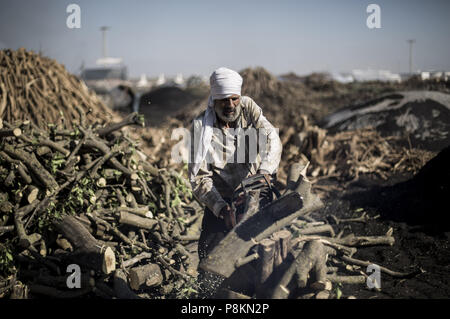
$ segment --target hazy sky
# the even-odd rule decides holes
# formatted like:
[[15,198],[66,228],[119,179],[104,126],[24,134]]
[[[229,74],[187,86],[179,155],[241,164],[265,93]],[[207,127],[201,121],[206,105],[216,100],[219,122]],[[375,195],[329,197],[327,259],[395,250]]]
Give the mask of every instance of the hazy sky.
[[[450,1],[426,0],[338,0],[278,1],[253,0],[202,1],[190,0],[178,1],[60,0],[0,0],[0,48],[25,48],[38,51],[40,47],[44,54],[61,62],[72,72],[78,73],[82,61],[88,66],[94,66],[96,59],[101,56],[101,33],[99,28],[104,25],[112,27],[107,34],[107,47],[110,56],[123,58],[132,77],[145,73],[151,77],[163,72],[170,76],[177,73],[209,75],[216,67],[225,66],[238,70],[251,66],[263,66],[275,75],[292,71],[301,74],[317,71],[350,71],[356,68],[390,69],[395,72],[408,72],[409,47],[406,39],[416,38],[413,54],[414,69],[450,69]],[[365,25],[368,14],[365,9],[371,2],[381,6],[381,29],[370,29]],[[66,25],[67,16],[66,8],[71,2],[81,6],[81,29],[69,29]]]

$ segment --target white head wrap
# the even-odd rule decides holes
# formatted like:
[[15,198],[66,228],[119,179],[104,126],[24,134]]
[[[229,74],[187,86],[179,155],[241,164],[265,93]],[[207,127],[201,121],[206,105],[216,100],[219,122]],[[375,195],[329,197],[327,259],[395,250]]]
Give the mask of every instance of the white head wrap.
[[197,150],[195,154],[193,172],[194,176],[197,174],[202,162],[206,157],[209,148],[211,143],[213,131],[213,127],[216,118],[214,108],[214,100],[223,99],[235,94],[241,95],[241,88],[243,80],[239,73],[224,67],[221,67],[213,72],[210,78],[210,83],[211,89],[208,101],[208,106],[202,120],[202,126],[200,136],[200,142]]

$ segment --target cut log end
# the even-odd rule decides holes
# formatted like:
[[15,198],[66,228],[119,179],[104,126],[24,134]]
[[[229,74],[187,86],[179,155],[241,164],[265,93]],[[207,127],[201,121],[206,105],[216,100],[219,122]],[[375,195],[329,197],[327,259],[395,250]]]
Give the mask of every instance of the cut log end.
[[102,271],[106,274],[109,274],[115,271],[116,267],[115,256],[113,250],[109,247],[107,247],[104,254],[104,259],[102,267]]

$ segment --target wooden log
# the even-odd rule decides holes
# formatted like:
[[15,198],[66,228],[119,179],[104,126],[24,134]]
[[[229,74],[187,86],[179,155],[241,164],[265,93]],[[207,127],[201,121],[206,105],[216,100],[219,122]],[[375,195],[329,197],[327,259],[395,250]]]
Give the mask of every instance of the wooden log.
[[119,269],[117,269],[114,274],[114,291],[117,297],[121,299],[139,299],[139,298],[130,288],[127,281],[127,277],[123,271]]
[[144,252],[128,260],[122,262],[122,268],[126,268],[131,267],[142,260],[151,258],[152,254],[148,252]]
[[58,185],[54,178],[40,163],[36,158],[33,153],[30,154],[20,149],[14,148],[12,145],[6,144],[3,147],[5,152],[10,156],[19,160],[23,162],[31,172],[37,176],[40,182],[44,184],[49,190],[53,190],[58,188]]
[[10,299],[28,299],[28,287],[21,282],[19,281],[17,281],[12,285]]
[[16,128],[12,129],[0,129],[0,137],[8,137],[13,136],[17,137],[21,135],[22,134],[22,130],[19,128]]
[[0,235],[5,234],[3,233],[11,232],[15,230],[15,227],[12,225],[8,225],[10,226],[0,226]]
[[[242,221],[224,237],[205,259],[199,265],[203,270],[215,273],[223,276],[227,278],[232,274],[235,269],[236,261],[240,258],[246,256],[251,247],[255,245],[258,241],[270,236],[273,232],[285,226],[276,223],[284,218],[293,219],[297,217],[295,213],[302,210],[302,202],[299,193],[293,192],[282,197],[263,208],[261,212],[254,213],[250,212],[246,219]],[[270,233],[266,232],[269,228]],[[309,209],[305,206],[303,209]]]
[[254,253],[250,255],[243,258],[238,259],[236,262],[236,268],[238,268],[251,262],[255,260],[259,259],[259,255],[258,253]]
[[50,154],[52,152],[50,148],[47,146],[41,146],[37,148],[35,152],[36,152],[37,155],[42,157],[43,156],[47,154]]
[[300,172],[302,171],[303,165],[300,163],[294,163],[289,167],[287,179],[286,189],[289,190],[295,190],[296,186],[297,186],[297,182],[300,176]]
[[[423,269],[417,269],[411,272],[407,273],[393,271],[384,267],[380,266],[380,271],[389,275],[396,278],[411,278],[418,274],[423,273]],[[341,257],[345,262],[353,264],[366,267],[375,263],[368,261],[364,261],[349,257],[350,256],[343,256]]]
[[125,211],[120,211],[120,214],[119,223],[146,229],[148,230],[152,230],[157,223],[158,225],[158,221],[154,219],[144,218],[131,213],[129,213]]
[[289,231],[285,230],[282,230],[275,233],[271,236],[271,239],[275,241],[275,246],[274,267],[280,266],[279,265],[286,259],[289,249],[290,251],[290,239],[292,235]]
[[113,123],[105,127],[101,128],[97,130],[97,134],[101,137],[105,136],[128,125],[138,125],[143,127],[144,125],[143,119],[141,118],[137,112],[132,112],[134,113],[131,113],[120,122],[117,123]]
[[60,232],[70,241],[74,248],[74,252],[70,255],[73,260],[80,264],[97,271],[101,271],[107,275],[115,270],[115,257],[114,253],[110,247],[102,247],[98,242],[80,222],[72,216],[65,216],[61,221],[55,222],[55,225]]
[[327,279],[333,283],[352,284],[362,284],[366,283],[367,277],[363,275],[351,276],[341,276],[333,274],[329,275],[327,275]]
[[30,204],[36,200],[39,193],[39,189],[36,187],[32,185],[27,185],[23,192],[23,196],[27,202],[29,204]]
[[334,242],[341,245],[356,247],[361,247],[379,245],[387,245],[392,246],[395,242],[395,238],[391,236],[356,236],[352,234],[342,238],[338,238],[331,240]]
[[300,235],[307,235],[316,234],[327,233],[332,237],[336,236],[335,235],[335,233],[331,225],[322,225],[320,226],[304,228],[297,228],[296,231]]
[[143,217],[148,218],[153,218],[153,216],[152,212],[148,210],[148,207],[138,207],[134,208],[126,207],[119,207],[118,206],[117,211],[122,211],[126,212]]
[[297,286],[301,288],[306,287],[310,272],[313,271],[314,281],[311,286],[314,290],[319,291],[324,290],[326,286],[326,270],[327,272],[326,262],[328,253],[334,253],[323,245],[320,241],[314,240],[306,243],[301,251],[287,270],[283,275],[273,291],[272,296],[273,299],[282,299],[287,298],[290,292],[287,288],[295,273],[297,277]]
[[268,238],[261,241],[258,246],[258,253],[260,257],[257,268],[257,272],[259,280],[259,284],[263,284],[271,274],[273,270],[274,260],[275,246],[275,242]]
[[160,285],[163,281],[163,276],[161,272],[160,267],[156,264],[148,264],[143,266],[130,269],[129,275],[129,279],[130,287],[134,290],[138,290],[144,286],[147,287],[152,287]]
[[319,241],[308,241],[304,246],[301,252],[296,260],[297,265],[296,266],[297,282],[299,287],[302,288],[306,287],[310,271],[313,270],[314,274],[314,281],[310,286],[317,291],[325,289],[326,279],[326,263],[328,256],[328,252],[327,248]]

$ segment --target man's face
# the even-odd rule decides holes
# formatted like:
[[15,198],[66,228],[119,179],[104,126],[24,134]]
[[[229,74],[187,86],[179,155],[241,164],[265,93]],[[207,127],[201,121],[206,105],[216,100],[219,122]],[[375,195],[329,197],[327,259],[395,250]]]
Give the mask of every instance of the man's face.
[[218,100],[214,100],[214,108],[217,115],[221,120],[227,123],[236,121],[239,116],[241,112],[240,100],[240,96],[236,94],[231,96],[224,99]]

